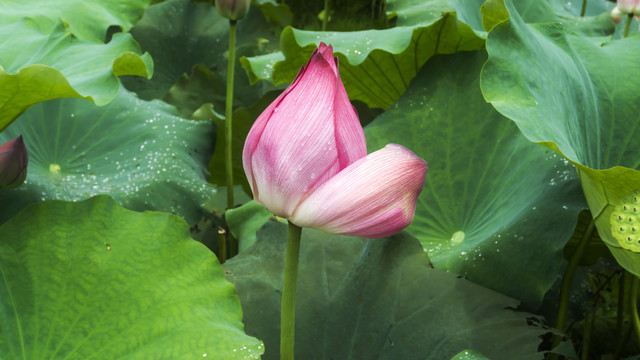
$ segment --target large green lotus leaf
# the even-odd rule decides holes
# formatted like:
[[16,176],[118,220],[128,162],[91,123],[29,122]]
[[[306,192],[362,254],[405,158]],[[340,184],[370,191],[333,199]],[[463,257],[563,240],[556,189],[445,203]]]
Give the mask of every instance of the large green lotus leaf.
[[[252,82],[267,80],[278,84],[291,82],[301,66],[305,64],[312,52],[320,41],[332,44],[340,60],[341,75],[351,99],[361,100],[371,107],[387,108],[398,99],[423,64],[434,54],[448,54],[460,51],[476,50],[483,47],[486,34],[483,24],[486,18],[493,16],[504,17],[504,7],[493,8],[484,6],[484,19],[480,10],[484,0],[391,0],[387,2],[389,14],[395,16],[398,27],[390,29],[353,32],[313,32],[287,28],[283,32],[281,38],[281,52],[240,59]],[[527,0],[519,3],[529,17],[556,16],[553,20],[566,22],[575,30],[603,33],[613,32],[613,24],[603,10],[607,8],[606,0],[593,0],[594,4],[590,5],[588,14],[594,13],[600,16],[584,19],[578,16],[580,10],[574,5],[544,0]]]
[[80,39],[88,39],[103,42],[108,28],[113,25],[119,26],[125,31],[129,30],[142,15],[144,10],[149,4],[150,0],[60,0],[56,1],[46,0],[32,0],[28,1],[18,0],[3,0],[2,5],[2,14],[0,14],[0,27],[8,25],[26,17],[34,20],[44,32],[50,32],[60,19],[68,26],[68,30],[76,37]]
[[[150,82],[134,78],[126,78],[123,82],[128,89],[133,90],[143,99],[164,99],[182,109],[187,98],[191,112],[204,103],[213,103],[215,111],[224,115],[225,109],[229,35],[229,21],[220,15],[211,3],[195,3],[190,0],[169,0],[147,8],[142,19],[132,28],[131,33],[143,49],[152,55],[156,64],[156,74]],[[277,40],[271,33],[271,29],[258,7],[252,7],[246,18],[237,23],[236,59],[244,55],[250,56],[267,52],[278,45]],[[273,88],[271,84],[265,83],[252,88],[237,59],[236,70],[234,81],[234,106],[249,106],[261,97],[265,90]],[[203,65],[209,71],[202,71]]]
[[[292,81],[302,65],[306,64],[312,52],[321,41],[332,45],[340,63],[340,74],[351,99],[363,101],[370,107],[387,108],[400,97],[424,63],[435,54],[447,54],[463,51],[477,50],[484,46],[484,31],[476,31],[457,17],[454,2],[449,0],[437,0],[429,2],[434,9],[420,17],[420,21],[413,21],[403,26],[382,30],[370,30],[350,32],[323,32],[305,31],[288,27],[282,32],[280,46],[284,59],[277,55],[270,54],[259,57],[242,59],[242,63],[253,82],[261,79],[272,80],[275,84],[288,83]],[[474,8],[479,13],[480,1],[474,1],[472,5],[464,5]]]
[[[387,0],[388,14],[396,17],[396,26],[412,26],[424,22],[425,19],[438,17],[442,13],[454,8],[460,20],[471,27],[479,35],[486,37],[487,25],[494,23],[486,17],[498,19],[508,17],[508,13],[504,8],[503,1],[467,0]],[[583,1],[563,2],[552,0],[518,0],[514,5],[518,10],[523,18],[528,21],[539,22],[555,21],[564,23],[576,30],[591,32],[595,31],[612,30],[612,25],[608,14],[613,7],[612,3],[606,0],[589,0],[585,18],[579,16]]]
[[[482,75],[482,90],[485,97],[500,112],[515,122],[525,136],[532,141],[540,143],[558,152],[574,163],[578,169],[587,199],[600,235],[621,265],[640,276],[640,258],[637,240],[632,236],[629,241],[616,239],[616,231],[612,232],[611,213],[636,190],[640,188],[640,143],[636,140],[640,134],[640,105],[637,100],[640,86],[631,74],[640,73],[640,64],[636,59],[640,49],[640,35],[635,34],[622,40],[586,36],[566,31],[559,23],[526,24],[510,2],[508,2],[509,20],[494,27],[487,43],[489,58]],[[636,226],[629,223],[631,230]]]
[[[566,27],[568,31],[592,35],[611,34],[614,30],[614,24],[611,20],[609,14],[614,5],[609,0],[588,0],[584,18],[580,16],[583,1],[570,1],[566,2],[551,0],[519,0],[512,5],[526,22],[536,23],[555,22],[560,22]],[[490,30],[496,24],[509,19],[509,13],[504,4],[504,0],[487,0],[482,8],[482,22],[485,29]]]
[[398,102],[365,128],[369,151],[374,151],[392,142],[406,146],[428,162],[429,166],[424,187],[417,204],[415,217],[407,231],[420,240],[436,268],[466,275],[470,280],[523,301],[535,309],[553,283],[562,261],[562,249],[571,236],[580,210],[586,207],[573,166],[550,150],[529,142],[512,122],[502,116],[483,100],[479,85],[480,70],[486,58],[485,51],[437,57],[427,63]]
[[30,206],[0,227],[0,358],[7,359],[230,359],[258,358],[263,351],[261,342],[245,334],[241,320],[242,312],[233,285],[226,281],[216,257],[202,245],[189,238],[189,226],[181,219],[171,214],[152,212],[139,213],[123,209],[107,196],[99,196],[79,203],[48,201]]
[[132,75],[151,77],[153,70],[153,64],[148,54],[140,55],[140,48],[129,34],[115,34],[110,42],[106,44],[75,39],[65,28],[63,22],[58,22],[50,32],[41,32],[38,23],[31,19],[23,19],[14,23],[0,27],[0,37],[3,41],[0,45],[0,132],[29,107],[37,103],[63,97],[82,97],[93,101],[99,105],[104,105],[116,96],[120,84],[117,76]]
[[0,214],[0,221],[5,221],[28,203],[50,199],[75,201],[99,194],[108,194],[125,207],[134,210],[155,210],[176,213],[192,224],[200,219],[202,205],[215,195],[215,187],[206,181],[206,165],[212,150],[214,131],[211,122],[197,122],[176,117],[174,108],[159,101],[145,102],[123,89],[112,103],[104,107],[98,107],[89,102],[77,99],[63,99],[36,105],[0,134],[0,143],[22,134],[29,153],[27,182],[18,188],[0,190],[0,201],[3,205]]
[[[431,269],[419,241],[405,233],[382,239],[365,239],[334,235],[308,229],[303,229],[296,299],[296,359],[449,359],[464,349],[473,348],[493,359],[540,359],[543,355],[538,352],[539,336],[548,331],[526,323],[538,321],[534,315],[514,311],[517,301],[477,285],[459,276]],[[280,299],[282,286],[287,225],[270,221],[258,233],[256,243],[223,265],[227,278],[235,284],[241,301],[246,332],[263,340],[266,347],[264,359],[278,359]]]

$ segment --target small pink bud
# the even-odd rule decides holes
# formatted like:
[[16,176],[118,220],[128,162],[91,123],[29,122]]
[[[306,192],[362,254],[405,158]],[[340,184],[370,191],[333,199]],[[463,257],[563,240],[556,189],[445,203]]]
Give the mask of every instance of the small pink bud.
[[625,15],[633,14],[634,15],[640,15],[640,0],[617,0],[617,5],[613,9],[610,14],[613,21],[618,24]]
[[247,14],[250,8],[251,0],[215,0],[215,4],[218,11],[222,16],[231,20],[238,20],[244,18]]
[[427,166],[424,161],[402,146],[392,144],[367,156],[364,133],[339,76],[337,58],[333,58],[332,47],[321,43],[291,85],[257,118],[246,139],[243,152],[243,166],[256,201],[262,204],[275,215],[286,218],[298,225],[340,234],[368,237],[384,237],[397,232],[408,226],[414,216],[415,204],[424,182]]
[[1,144],[0,147],[0,188],[6,187],[10,188],[19,186],[25,181],[27,174],[28,156],[26,147],[21,136]]
[[628,14],[636,12],[638,10],[638,6],[640,2],[640,0],[617,0],[617,6],[618,10],[624,14]]
[[611,19],[617,24],[621,21],[622,18],[625,14],[622,13],[618,7],[614,7],[610,14]]

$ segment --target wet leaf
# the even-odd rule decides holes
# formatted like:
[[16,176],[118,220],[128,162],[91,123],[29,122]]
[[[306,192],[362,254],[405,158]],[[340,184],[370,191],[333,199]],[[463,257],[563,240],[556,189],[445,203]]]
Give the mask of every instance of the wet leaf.
[[226,281],[216,257],[202,245],[190,239],[188,226],[182,219],[166,213],[150,212],[139,213],[121,208],[109,197],[101,196],[77,203],[57,201],[48,201],[30,206],[0,228],[0,290],[0,358],[88,359],[92,358],[171,359],[257,359],[264,349],[260,341],[245,334],[241,320],[242,312],[233,285]]

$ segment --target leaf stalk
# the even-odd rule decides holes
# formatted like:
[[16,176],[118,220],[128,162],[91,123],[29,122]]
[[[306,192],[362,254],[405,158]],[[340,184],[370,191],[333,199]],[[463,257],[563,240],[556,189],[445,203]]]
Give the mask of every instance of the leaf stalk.
[[281,329],[280,360],[294,360],[295,319],[295,300],[301,236],[302,228],[289,221],[285,262],[284,279],[281,306]]
[[225,150],[226,160],[225,164],[227,192],[227,208],[230,209],[234,207],[233,173],[232,150],[232,119],[233,105],[234,83],[236,32],[236,20],[229,20],[230,27],[229,32],[228,68],[227,75],[226,101],[225,116]]

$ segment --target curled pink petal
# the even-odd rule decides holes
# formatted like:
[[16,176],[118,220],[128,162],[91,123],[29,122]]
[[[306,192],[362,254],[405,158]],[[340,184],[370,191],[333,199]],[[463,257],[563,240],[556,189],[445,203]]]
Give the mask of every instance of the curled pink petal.
[[405,228],[413,219],[416,202],[424,184],[427,167],[426,162],[404,147],[394,144],[389,144],[384,148],[356,161],[319,187],[300,204],[289,219],[298,226],[313,228],[333,233],[373,238],[389,236]]
[[243,165],[256,200],[276,215],[288,218],[299,203],[307,194],[354,161],[366,155],[366,141],[356,113],[349,101],[338,74],[338,66],[334,59],[331,47],[321,44],[311,57],[307,65],[285,92],[262,113],[253,126],[246,140],[243,152]]

